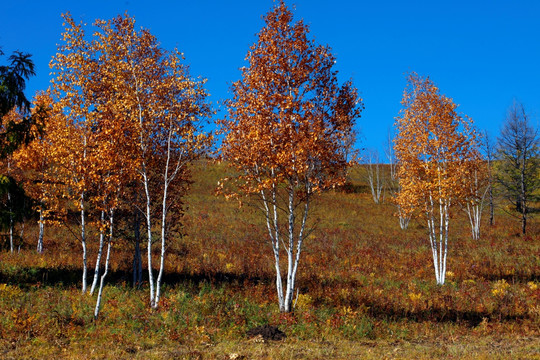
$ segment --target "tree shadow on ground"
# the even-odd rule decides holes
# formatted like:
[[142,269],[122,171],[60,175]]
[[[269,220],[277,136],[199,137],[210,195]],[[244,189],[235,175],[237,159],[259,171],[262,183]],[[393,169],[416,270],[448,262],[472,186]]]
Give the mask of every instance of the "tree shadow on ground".
[[[348,299],[345,304],[353,309],[363,308],[368,310],[366,312],[371,318],[388,321],[399,321],[459,323],[471,327],[476,327],[485,320],[506,321],[517,321],[527,319],[525,315],[504,314],[498,311],[492,312],[454,309],[450,304],[433,306],[428,309],[414,310],[389,303],[378,302],[369,296],[363,296]],[[78,287],[81,283],[81,269],[76,267],[53,268],[37,267],[13,267],[0,269],[0,283],[8,283],[23,288],[29,288],[35,285],[61,287]],[[197,292],[201,284],[209,284],[217,288],[224,286],[245,286],[251,284],[264,284],[271,287],[274,280],[273,276],[263,277],[256,277],[243,274],[235,274],[219,272],[194,274],[182,273],[169,273],[164,275],[163,282],[167,287],[182,285]],[[114,271],[109,270],[107,284],[131,284],[132,274],[128,271],[120,270]],[[318,286],[341,288],[345,287],[360,289],[363,285],[354,280],[348,279],[319,282]],[[510,277],[515,281],[538,281],[540,277],[536,274],[520,274],[514,274]],[[307,289],[313,285],[313,279],[302,279],[300,287]],[[89,272],[89,282],[93,277],[93,271]],[[502,278],[498,277],[490,280],[498,280]],[[336,304],[326,304],[332,306]]]
[[[53,268],[41,267],[9,267],[0,269],[0,283],[7,283],[24,287],[30,287],[34,285],[68,287],[75,287],[81,285],[82,271],[79,267],[57,267]],[[193,284],[198,285],[202,283],[207,283],[217,287],[225,285],[251,283],[255,284],[262,283],[269,283],[274,279],[270,277],[250,276],[243,274],[234,274],[222,272],[210,272],[194,274],[179,272],[163,274],[163,284],[171,287],[184,284]],[[110,284],[131,284],[132,278],[132,272],[118,269],[114,271],[109,269],[106,280]],[[90,269],[88,275],[89,282],[93,279],[93,269]],[[143,272],[143,283],[147,283],[147,272]]]

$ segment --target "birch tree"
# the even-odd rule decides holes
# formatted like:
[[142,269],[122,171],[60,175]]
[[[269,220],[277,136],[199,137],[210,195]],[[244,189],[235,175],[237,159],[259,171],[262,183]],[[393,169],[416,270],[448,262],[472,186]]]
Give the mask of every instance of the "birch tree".
[[[135,28],[135,20],[127,15],[116,17],[108,21],[98,20],[94,23],[97,29],[90,47],[90,74],[87,81],[91,82],[98,127],[102,126],[105,119],[110,119],[111,123],[104,128],[118,129],[113,136],[122,136],[123,153],[133,155],[125,160],[133,163],[134,175],[144,192],[142,213],[146,222],[147,256],[151,307],[158,308],[165,263],[165,255],[171,228],[170,220],[173,213],[181,211],[182,197],[187,191],[190,177],[188,165],[206,150],[212,138],[201,128],[212,111],[206,101],[207,95],[203,87],[205,80],[191,77],[188,66],[183,63],[183,55],[177,50],[169,52],[160,47],[157,40],[148,30]],[[155,236],[155,228],[159,229],[160,250],[158,271],[155,277],[152,252]]]
[[[128,184],[136,178],[135,170],[137,165],[134,144],[121,136],[129,128],[126,119],[119,118],[116,112],[118,105],[113,97],[108,95],[109,87],[98,91],[100,102],[97,107],[99,113],[94,129],[97,144],[95,151],[102,164],[96,171],[95,180],[99,185],[93,199],[96,207],[100,213],[100,240],[93,280],[90,295],[96,290],[97,283],[100,272],[101,260],[106,238],[106,251],[104,269],[99,280],[99,286],[94,313],[94,319],[98,318],[100,310],[104,284],[108,271],[112,245],[114,240],[115,214],[120,205],[121,199]],[[115,75],[108,73],[105,67],[100,70],[102,77],[102,84],[107,84],[107,78]]]
[[374,203],[379,204],[382,200],[383,191],[384,187],[384,177],[381,171],[381,166],[379,156],[377,151],[367,150],[367,163],[365,164],[366,176],[371,192]]
[[53,70],[53,78],[51,82],[51,94],[58,109],[57,127],[52,140],[54,142],[55,176],[57,180],[59,194],[68,199],[78,210],[80,214],[79,219],[80,232],[78,236],[72,232],[79,240],[82,248],[82,293],[86,293],[88,272],[87,233],[89,202],[89,193],[93,184],[91,171],[95,168],[95,160],[92,152],[94,145],[92,127],[96,115],[92,84],[88,80],[92,78],[92,72],[95,72],[97,63],[93,60],[89,42],[85,38],[85,33],[82,24],[76,24],[69,15],[64,15],[66,29],[63,35],[63,44],[59,45],[58,51],[51,61],[50,66]]
[[480,238],[481,221],[483,212],[485,198],[490,189],[488,181],[488,166],[483,159],[476,159],[478,160],[473,160],[467,164],[466,173],[463,175],[468,179],[467,183],[465,203],[463,208],[467,214],[471,227],[472,240],[479,240]]
[[396,200],[403,210],[421,209],[428,226],[428,234],[433,260],[437,284],[445,284],[445,279],[448,249],[450,214],[452,206],[462,204],[467,196],[468,179],[465,175],[471,163],[480,157],[474,145],[476,141],[476,134],[472,128],[470,119],[457,113],[456,106],[451,99],[442,94],[429,78],[423,78],[412,72],[407,78],[408,82],[402,101],[403,108],[396,120],[397,135],[394,142],[394,146],[398,163],[398,172],[400,191],[397,195]]
[[[344,182],[344,171],[347,167],[346,152],[342,147],[353,131],[353,126],[362,108],[361,100],[350,81],[339,87],[337,81],[337,73],[333,68],[335,60],[328,47],[320,46],[308,38],[308,27],[301,21],[293,22],[293,15],[282,0],[264,17],[265,25],[258,35],[258,41],[250,49],[246,58],[249,66],[242,68],[242,79],[232,85],[233,98],[227,103],[229,113],[227,118],[220,121],[221,129],[225,134],[221,149],[222,158],[238,171],[239,176],[223,179],[220,183],[220,189],[228,196],[246,196],[258,206],[264,216],[276,274],[275,281],[280,312],[292,312],[295,286],[303,244],[311,227],[307,222],[315,194]],[[282,268],[282,255],[286,257],[286,268]]]
[[396,213],[399,223],[401,229],[404,230],[408,228],[412,215],[412,208],[409,203],[408,210],[401,209],[403,205],[395,201],[397,195],[400,191],[400,185],[398,175],[398,165],[396,160],[394,148],[393,143],[393,139],[390,131],[389,130],[387,144],[385,152],[387,158],[389,162],[390,174],[388,181],[388,189],[392,197],[393,204],[395,203],[397,212]]

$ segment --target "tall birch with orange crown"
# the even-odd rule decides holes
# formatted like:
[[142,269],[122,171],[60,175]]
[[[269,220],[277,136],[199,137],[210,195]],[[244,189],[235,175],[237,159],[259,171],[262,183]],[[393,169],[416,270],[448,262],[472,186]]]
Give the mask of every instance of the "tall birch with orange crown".
[[[183,57],[178,51],[168,52],[160,47],[155,37],[148,30],[135,28],[135,20],[127,15],[116,17],[109,21],[97,20],[91,40],[87,40],[83,25],[75,23],[69,14],[64,16],[67,25],[63,44],[51,63],[57,77],[53,81],[53,93],[72,132],[78,135],[67,139],[78,138],[84,140],[79,147],[62,158],[63,163],[75,155],[77,167],[71,167],[72,189],[71,194],[79,194],[81,215],[81,234],[85,235],[86,203],[91,200],[94,208],[100,212],[100,229],[109,232],[105,268],[100,287],[106,274],[112,239],[113,214],[125,183],[134,179],[139,181],[144,192],[145,205],[141,212],[146,217],[148,264],[151,307],[158,307],[164,269],[165,253],[170,230],[171,210],[180,203],[189,183],[189,163],[203,152],[212,138],[201,130],[204,121],[212,112],[205,100],[207,95],[203,87],[204,81],[190,77],[188,66],[183,64]],[[158,276],[154,276],[152,249],[155,236],[155,227],[159,227],[161,244]],[[98,273],[105,235],[102,231],[95,274]],[[83,291],[86,290],[86,255],[84,258]],[[95,315],[99,313],[100,289]],[[98,284],[96,274],[92,288]],[[83,235],[83,253],[85,254],[85,240]],[[108,224],[104,224],[107,213],[109,218]]]
[[[220,121],[221,129],[225,134],[221,149],[222,156],[240,175],[220,181],[220,190],[229,196],[246,196],[257,205],[264,215],[275,263],[277,293],[280,311],[289,312],[293,310],[293,300],[297,273],[303,243],[309,232],[308,218],[314,194],[344,182],[344,174],[348,164],[343,148],[353,132],[353,126],[362,109],[361,99],[350,81],[339,87],[337,83],[337,72],[333,68],[335,60],[328,47],[318,46],[308,38],[308,28],[301,20],[293,24],[293,16],[282,0],[275,8],[264,17],[265,26],[258,35],[258,42],[251,47],[246,58],[250,66],[242,69],[242,79],[232,85],[234,98],[227,103],[230,116]],[[280,265],[284,249],[288,267],[284,271]]]
[[401,115],[396,118],[397,135],[394,141],[394,145],[398,166],[398,174],[400,190],[396,197],[396,201],[402,210],[411,211],[417,209],[427,222],[429,238],[433,259],[437,284],[445,284],[449,233],[450,213],[451,207],[462,203],[468,199],[470,186],[468,177],[471,164],[477,164],[480,155],[476,148],[476,134],[468,117],[459,115],[456,110],[457,106],[451,99],[442,94],[429,78],[423,78],[412,72],[407,78],[408,83],[403,95]]
[[[66,51],[57,55],[56,66],[59,70],[58,82],[72,73],[86,75],[83,82],[72,81],[62,88],[64,97],[74,116],[81,116],[90,121],[93,129],[92,135],[96,143],[92,150],[96,157],[105,160],[96,164],[92,175],[100,178],[102,211],[107,210],[111,219],[122,184],[129,179],[136,179],[143,188],[145,203],[141,212],[146,219],[147,253],[150,295],[150,305],[154,308],[158,307],[165,264],[166,241],[170,235],[172,209],[178,208],[189,184],[189,164],[207,149],[212,137],[203,131],[204,122],[211,114],[203,79],[195,79],[190,76],[188,66],[184,64],[182,54],[176,50],[169,52],[160,47],[158,41],[148,30],[136,28],[134,19],[125,14],[107,21],[97,20],[94,24],[97,28],[90,43],[85,40],[83,28],[67,16]],[[155,277],[153,248],[156,228],[159,228],[160,248],[158,273]],[[108,254],[112,237],[109,229]],[[100,310],[97,303],[96,316]],[[107,272],[107,255],[105,267]]]
[[[107,22],[101,21],[96,24],[102,29],[98,36],[100,43],[106,44],[103,49],[110,57],[111,76],[108,80],[115,105],[110,107],[116,118],[122,118],[129,126],[130,132],[126,133],[127,140],[133,143],[136,150],[137,177],[144,191],[145,205],[142,211],[146,220],[148,270],[150,290],[150,305],[154,308],[158,308],[165,263],[165,253],[171,226],[171,210],[180,203],[189,183],[189,164],[207,150],[212,137],[203,131],[203,125],[212,112],[206,100],[208,95],[204,88],[205,80],[191,77],[188,66],[183,63],[183,55],[176,50],[169,52],[160,47],[156,38],[148,30],[135,28],[135,20],[126,15],[117,17]],[[154,236],[152,228],[159,226],[160,251],[158,272],[155,277],[153,266],[152,248]]]
[[78,237],[81,243],[83,255],[82,293],[87,292],[88,253],[87,248],[87,228],[89,205],[89,193],[92,187],[92,170],[94,162],[92,150],[94,143],[94,138],[91,130],[93,122],[97,113],[94,107],[93,94],[88,79],[95,70],[95,64],[92,59],[90,45],[86,39],[83,27],[74,23],[70,16],[65,16],[66,31],[62,34],[64,43],[60,45],[50,64],[54,77],[51,81],[51,94],[58,109],[58,123],[63,125],[58,126],[54,138],[53,155],[56,172],[59,193],[76,205],[80,213],[80,233]]

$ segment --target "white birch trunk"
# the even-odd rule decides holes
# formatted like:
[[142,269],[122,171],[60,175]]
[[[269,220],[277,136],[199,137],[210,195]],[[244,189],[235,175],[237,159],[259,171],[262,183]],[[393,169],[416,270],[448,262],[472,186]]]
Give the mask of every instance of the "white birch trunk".
[[279,246],[280,238],[278,224],[278,218],[276,202],[277,201],[276,190],[274,185],[271,190],[272,201],[268,200],[264,191],[265,190],[261,190],[261,195],[264,207],[267,227],[271,243],[275,261],[274,265],[276,272],[276,288],[279,306],[281,311],[284,303],[283,288],[280,265],[280,257]]
[[[103,230],[104,229],[100,228],[99,242],[99,246],[96,261],[94,275],[93,280],[90,291],[90,296],[94,293],[99,277],[99,271],[101,262],[101,258],[103,250],[104,244],[104,235]],[[101,210],[101,224],[105,223],[104,222],[105,216],[105,211]]]
[[107,246],[107,250],[105,264],[105,268],[100,280],[100,284],[98,292],[94,314],[94,319],[97,319],[99,315],[101,304],[102,295],[105,278],[108,272],[112,240],[113,238],[113,218],[114,212],[112,209],[110,212],[110,224],[108,242]]
[[[387,147],[386,155],[389,161],[390,171],[390,179],[388,189],[393,197],[396,195],[396,186],[398,194],[401,190],[397,176],[397,165],[394,160],[394,151],[391,145],[392,141],[389,133],[388,140],[388,149]],[[398,219],[401,230],[405,230],[408,228],[411,218],[411,214],[407,215],[399,204],[395,205],[397,206]]]
[[279,233],[278,215],[277,208],[277,188],[273,184],[272,191],[272,203],[274,222],[274,234],[275,232],[274,245],[275,264],[276,272],[276,286],[277,290],[280,309],[283,305],[284,301],[283,288],[282,278],[281,274],[280,261],[279,244],[281,240]]
[[87,258],[86,235],[86,231],[85,222],[86,218],[85,213],[84,192],[82,192],[80,196],[81,218],[81,243],[83,251],[83,263],[82,286],[82,294],[86,293],[87,289]]
[[38,240],[37,247],[37,251],[38,253],[42,253],[43,251],[43,247],[44,227],[44,222],[43,209],[41,208],[40,207],[39,214],[40,217],[38,222],[39,228]]
[[[291,294],[294,294],[295,284],[299,261],[303,243],[305,230],[305,225],[306,225],[309,208],[310,200],[310,194],[308,193],[305,205],[304,206],[304,213],[302,219],[300,230],[298,237],[297,243],[297,247],[295,260],[293,268],[293,272],[291,277],[292,281],[290,288]],[[292,296],[291,301],[292,303]]]
[[156,289],[155,298],[153,302],[153,307],[156,308],[158,307],[160,296],[160,287],[162,279],[164,268],[164,264],[166,245],[166,226],[167,206],[168,186],[167,175],[168,177],[169,155],[168,153],[167,164],[165,170],[165,178],[164,185],[162,206],[161,237],[160,266],[158,276],[156,282]]
[[472,240],[480,240],[480,228],[481,216],[482,212],[481,209],[481,205],[477,203],[471,204],[468,203],[465,210],[468,216],[471,227]]
[[397,205],[398,213],[399,224],[401,229],[404,230],[408,228],[409,223],[411,219],[411,215],[405,215],[403,211],[402,210],[400,205]]
[[439,253],[439,279],[438,283],[441,284],[445,284],[443,283],[445,282],[440,280],[444,278],[442,260],[443,258],[443,239],[444,235],[443,230],[444,222],[443,203],[442,199],[439,199]]
[[[275,261],[276,279],[276,287],[279,307],[281,312],[289,312],[293,311],[293,303],[294,293],[296,286],[296,279],[305,232],[305,227],[309,209],[309,193],[306,201],[298,235],[295,237],[294,188],[291,187],[288,192],[288,203],[286,208],[287,228],[287,243],[283,243],[287,258],[286,282],[284,285],[280,264],[280,244],[281,240],[279,232],[279,222],[277,202],[277,191],[276,187],[272,187],[271,191],[271,201],[263,190],[260,192],[263,203],[268,233],[271,243]],[[285,289],[282,288],[285,284]]]
[[[369,156],[369,162],[366,168],[367,173],[367,177],[371,192],[373,200],[376,204],[379,204],[381,200],[381,197],[384,186],[382,178],[380,172],[379,158],[377,154],[374,155],[370,153]],[[375,160],[376,164],[373,164],[373,160]],[[372,158],[375,157],[375,159]]]
[[148,183],[148,177],[144,168],[143,177],[143,183],[145,191],[146,199],[146,214],[147,236],[147,256],[149,277],[150,297],[150,306],[154,307],[155,290],[154,289],[154,281],[152,265],[152,248],[151,209],[151,201]]
[[439,200],[439,217],[435,216],[432,199],[430,199],[429,208],[427,215],[428,228],[430,244],[432,252],[435,274],[437,284],[442,286],[445,282],[448,247],[449,213],[449,201],[445,200]]
[[155,287],[155,297],[152,302],[152,308],[158,308],[161,292],[161,284],[164,271],[164,263],[166,250],[167,222],[169,186],[176,177],[178,173],[183,167],[185,161],[183,157],[184,151],[177,155],[176,161],[172,157],[173,138],[175,131],[172,123],[171,123],[168,130],[167,145],[167,154],[163,177],[163,185],[161,229],[161,240],[160,265]]
[[[151,200],[149,188],[149,180],[146,165],[147,148],[148,146],[144,131],[144,120],[143,115],[142,102],[139,96],[139,82],[136,74],[134,70],[132,70],[132,75],[135,83],[138,112],[138,117],[140,129],[139,140],[140,141],[139,146],[142,153],[142,158],[141,175],[146,198],[146,208],[145,213],[147,229],[147,250],[148,270],[149,276],[150,306],[154,307],[155,292],[153,271],[152,266],[152,229],[151,206]],[[131,63],[131,68],[134,69],[133,63]]]
[[437,283],[439,283],[439,258],[437,248],[436,235],[436,231],[434,225],[434,220],[433,213],[428,213],[428,226],[430,245],[431,247],[434,266],[435,275]]
[[20,241],[18,247],[18,252],[20,252],[22,244],[24,232],[25,224],[26,223],[22,222],[20,231],[19,236]]
[[449,218],[449,200],[447,204],[447,202],[445,202],[444,209],[444,246],[443,261],[442,266],[441,279],[440,284],[444,284],[445,282],[446,270],[447,261],[448,247],[448,240]]
[[[85,189],[82,189],[80,195],[80,204],[81,226],[81,243],[83,251],[83,263],[82,286],[82,293],[85,294],[87,290],[87,257],[86,234],[86,225],[85,202]],[[86,160],[87,156],[87,138],[85,134],[83,138],[83,160]]]
[[[143,160],[142,164],[141,173],[143,180],[143,184],[146,200],[146,209],[145,213],[147,232],[147,256],[149,279],[150,305],[153,309],[155,296],[154,280],[152,264],[152,229],[151,206],[151,198],[149,188],[149,180],[146,165],[146,160]],[[141,150],[143,154],[143,159],[145,158],[147,145],[141,129],[140,144]],[[137,94],[138,109],[139,111],[139,123],[142,130],[144,128],[141,103]],[[138,82],[134,74],[137,90],[138,93]]]
[[[9,216],[9,232],[10,248],[10,252],[12,253],[14,252],[14,248],[13,229],[14,225],[13,216],[13,212],[11,198],[11,194],[8,190],[7,195],[10,215]],[[10,164],[8,162],[8,170],[9,168]]]
[[482,196],[480,198],[479,191],[478,174],[475,170],[474,177],[474,182],[472,191],[472,198],[470,202],[467,202],[467,205],[464,209],[468,216],[471,227],[472,240],[480,240],[480,230],[481,220],[483,208],[485,197],[490,188],[486,188]]
[[294,264],[293,263],[294,256],[293,252],[294,246],[294,227],[295,223],[294,206],[294,189],[291,185],[289,189],[288,210],[288,236],[289,240],[288,245],[286,249],[287,255],[287,277],[286,290],[285,301],[281,310],[283,312],[290,312],[292,309],[292,300],[294,288],[293,271]]

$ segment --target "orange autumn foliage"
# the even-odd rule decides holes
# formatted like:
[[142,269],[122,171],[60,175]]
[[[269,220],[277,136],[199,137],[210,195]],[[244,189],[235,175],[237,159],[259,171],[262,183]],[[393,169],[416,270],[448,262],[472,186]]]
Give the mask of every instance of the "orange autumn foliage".
[[450,214],[451,207],[464,204],[471,199],[471,174],[477,167],[481,158],[476,146],[476,133],[472,127],[472,121],[468,117],[462,116],[456,111],[457,105],[449,98],[442,94],[429,78],[423,78],[412,72],[408,77],[408,84],[404,92],[402,103],[404,107],[401,111],[401,116],[396,118],[397,135],[394,144],[398,164],[399,192],[395,198],[401,212],[406,215],[416,210],[427,221],[429,240],[432,252],[437,284],[445,284]]
[[[308,27],[301,21],[293,23],[293,15],[282,1],[264,17],[266,25],[258,34],[258,42],[251,47],[246,58],[250,66],[242,68],[242,79],[232,85],[233,99],[227,102],[229,117],[220,121],[221,129],[225,134],[221,149],[222,157],[236,170],[237,176],[226,178],[221,181],[219,190],[227,196],[239,197],[246,196],[253,200],[264,214],[275,261],[277,294],[281,312],[291,312],[296,276],[303,242],[312,229],[307,225],[312,195],[344,183],[346,169],[349,165],[346,147],[350,145],[356,119],[360,116],[363,104],[350,80],[339,88],[337,80],[337,72],[333,68],[335,60],[328,47],[318,45],[308,38]],[[285,252],[288,264],[284,291],[280,265],[280,252]]]
[[355,119],[359,118],[363,105],[351,80],[339,87],[337,81],[337,71],[333,69],[335,58],[328,47],[318,45],[307,37],[309,29],[302,20],[292,24],[292,14],[282,1],[276,9],[265,16],[266,25],[259,34],[258,42],[251,47],[246,58],[250,66],[242,68],[242,79],[232,84],[233,99],[228,102],[229,116],[219,122],[225,135],[221,149],[223,159],[228,160],[242,174],[235,180],[242,193],[256,193],[281,183],[287,183],[294,187],[309,184],[310,191],[322,190],[341,184],[344,180],[342,175],[348,164],[342,148],[354,130]]
[[416,209],[424,214],[431,201],[438,203],[441,199],[448,200],[449,204],[460,204],[470,197],[470,174],[478,168],[481,156],[477,148],[477,135],[472,126],[472,120],[466,116],[462,116],[456,111],[457,105],[449,98],[442,94],[429,78],[423,78],[412,72],[408,77],[408,85],[404,92],[402,103],[404,108],[396,119],[397,134],[394,145],[398,162],[398,174],[401,190],[396,197],[397,203],[410,212]]

